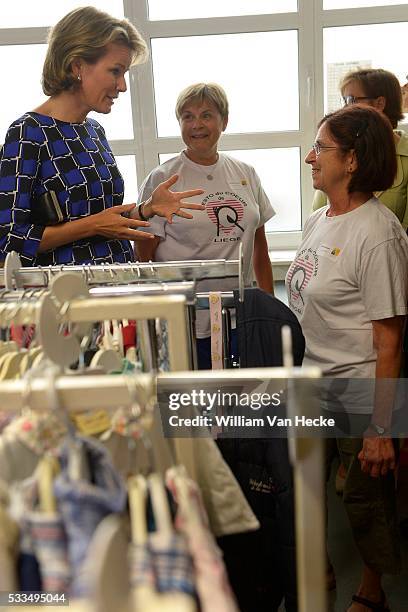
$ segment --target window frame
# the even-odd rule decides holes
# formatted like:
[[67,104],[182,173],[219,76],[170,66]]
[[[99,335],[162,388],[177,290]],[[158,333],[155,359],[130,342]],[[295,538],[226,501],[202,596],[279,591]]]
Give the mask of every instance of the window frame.
[[[152,21],[148,20],[148,0],[123,0],[125,16],[136,25],[145,38],[150,50],[152,38],[285,30],[298,30],[299,102],[299,130],[289,131],[233,134],[223,134],[220,143],[220,150],[255,149],[295,146],[299,148],[301,164],[300,172],[302,227],[310,213],[313,197],[313,190],[309,169],[303,162],[314,139],[316,122],[322,117],[324,108],[323,28],[357,25],[366,25],[407,21],[408,2],[404,5],[323,10],[323,0],[298,0],[298,12],[242,16],[173,20]],[[180,151],[183,145],[180,137],[157,137],[152,60],[151,53],[148,62],[130,70],[129,80],[134,138],[110,141],[114,155],[135,155],[137,176],[139,187],[145,176],[158,164],[159,154]],[[46,42],[48,27],[28,27],[0,29],[0,45],[38,44]],[[301,238],[301,231],[288,232],[274,232],[267,235],[269,248],[273,250],[288,250],[296,248]]]

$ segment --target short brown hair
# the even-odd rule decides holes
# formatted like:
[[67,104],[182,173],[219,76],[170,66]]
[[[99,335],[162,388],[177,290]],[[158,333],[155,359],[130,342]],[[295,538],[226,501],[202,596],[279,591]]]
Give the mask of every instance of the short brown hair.
[[219,112],[223,119],[228,119],[229,108],[226,94],[223,88],[219,85],[215,83],[198,83],[191,85],[181,91],[178,97],[175,110],[177,119],[180,120],[183,109],[186,104],[192,102],[197,102],[201,104],[206,100],[212,102]]
[[350,72],[343,78],[340,87],[342,95],[345,87],[353,81],[360,83],[365,95],[374,99],[383,96],[385,99],[385,105],[383,112],[389,119],[393,128],[397,127],[398,123],[403,117],[401,88],[397,77],[392,73],[383,69],[362,69]]
[[136,28],[126,19],[117,19],[93,7],[82,7],[72,11],[65,16],[50,30],[48,38],[48,47],[42,74],[42,85],[44,93],[49,96],[55,95],[72,87],[76,81],[72,71],[72,62],[78,58],[90,64],[96,63],[106,52],[106,48],[109,43],[121,44],[126,46],[132,51],[132,65],[145,62],[148,54],[146,43]]
[[336,142],[345,153],[354,149],[357,162],[357,169],[353,174],[348,187],[349,194],[356,191],[366,192],[385,191],[392,186],[397,170],[396,150],[394,136],[390,122],[385,116],[372,107],[357,105],[351,105],[329,114],[320,121],[319,126],[325,124]]

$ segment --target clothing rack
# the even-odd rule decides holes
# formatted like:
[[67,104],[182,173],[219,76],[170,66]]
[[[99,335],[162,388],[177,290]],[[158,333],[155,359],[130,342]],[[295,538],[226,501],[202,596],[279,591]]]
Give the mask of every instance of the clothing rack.
[[21,261],[17,253],[12,252],[7,255],[5,262],[4,269],[0,271],[0,286],[8,289],[30,287],[47,287],[58,274],[67,271],[81,275],[85,280],[88,287],[108,284],[112,285],[141,283],[145,282],[194,281],[206,279],[237,277],[240,291],[240,297],[243,298],[244,285],[243,280],[242,245],[240,245],[240,254],[238,260],[201,260],[157,262],[134,262],[123,264],[80,265],[76,266],[66,265],[42,267],[22,267]]
[[80,339],[72,333],[63,337],[58,331],[63,323],[90,324],[96,321],[124,319],[146,320],[158,318],[166,320],[168,325],[168,336],[170,368],[175,371],[188,369],[191,365],[190,344],[188,340],[188,324],[186,314],[186,299],[184,295],[155,295],[149,296],[131,295],[104,297],[89,296],[88,289],[81,279],[67,271],[55,278],[51,290],[44,291],[39,298],[32,301],[20,291],[14,291],[5,296],[0,307],[0,325],[5,323],[9,325],[11,321],[17,325],[36,324],[41,344],[46,355],[56,364],[66,368],[78,359],[80,352],[80,342],[87,333],[87,325],[79,326]]
[[[197,352],[195,338],[195,310],[208,309],[208,293],[197,293],[193,281],[208,279],[238,277],[239,300],[243,302],[244,296],[242,247],[240,244],[239,259],[230,261],[222,260],[204,260],[139,263],[71,266],[27,267],[23,268],[18,254],[14,252],[9,253],[5,262],[4,270],[0,270],[0,286],[10,291],[25,288],[47,288],[59,274],[68,272],[79,276],[89,289],[89,294],[108,297],[123,295],[184,295],[186,299],[186,316],[188,331],[188,351],[191,369],[197,369]],[[229,352],[229,335],[227,331],[223,334],[224,356],[224,367],[230,367]],[[222,296],[222,306],[226,308],[234,308],[233,292],[224,292]],[[224,329],[229,329],[229,317],[223,308]]]
[[[324,480],[322,470],[323,440],[315,438],[306,439],[294,437],[293,441],[295,450],[294,463],[296,510],[296,539],[298,574],[299,612],[326,612],[327,608],[325,584],[325,513],[321,501],[324,497]],[[227,371],[162,373],[155,377],[149,374],[140,374],[134,377],[134,390],[129,384],[129,377],[123,375],[111,376],[107,375],[89,376],[72,375],[58,377],[54,383],[61,404],[67,412],[73,413],[84,410],[84,399],[87,409],[115,409],[119,406],[130,406],[135,400],[135,390],[142,405],[155,394],[155,381],[169,382],[179,378],[190,381],[192,388],[199,387],[203,377],[217,384],[254,380],[260,382],[275,379],[289,379],[296,389],[297,381],[308,379],[317,379],[321,376],[318,368],[287,368],[283,367]],[[39,376],[30,380],[6,381],[0,383],[0,404],[5,411],[18,412],[28,406],[34,410],[44,411],[50,400],[48,378]],[[188,461],[191,447],[197,440],[190,438],[173,438],[174,448]],[[297,405],[292,407],[299,415],[303,413],[302,404],[308,399],[300,392],[296,399]],[[188,468],[193,471],[195,467],[190,464]]]
[[[199,384],[204,376],[219,384],[248,379],[288,379],[288,388],[296,389],[297,379],[317,378],[321,375],[317,368],[262,368],[230,371],[190,372],[188,337],[186,319],[187,295],[141,295],[137,288],[104,287],[100,292],[88,287],[93,271],[93,266],[65,267],[64,272],[57,277],[48,269],[25,269],[20,273],[12,259],[4,273],[8,290],[18,285],[18,275],[32,274],[31,279],[41,277],[40,287],[46,287],[52,281],[50,289],[43,291],[35,301],[29,299],[26,292],[15,289],[3,295],[0,307],[0,324],[4,316],[10,323],[10,314],[14,324],[36,323],[44,351],[54,362],[67,366],[74,362],[80,347],[78,338],[71,334],[65,337],[58,333],[61,324],[72,323],[86,335],[86,325],[97,320],[123,319],[146,319],[159,318],[168,320],[170,365],[173,373],[159,374],[156,380],[176,378],[190,379],[192,384]],[[296,502],[296,529],[298,572],[299,612],[323,612],[327,611],[325,585],[325,519],[323,506],[320,502],[324,497],[322,439],[291,438],[291,443]],[[90,376],[73,375],[58,378],[54,384],[62,404],[70,412],[101,407],[116,408],[120,405],[126,406],[133,401],[128,378],[124,376]],[[10,381],[0,383],[0,405],[16,412],[28,403],[34,409],[43,410],[49,400],[49,383],[39,377],[31,381]],[[172,439],[174,448],[179,450],[188,471],[194,479],[194,445],[199,441],[191,438]],[[96,267],[96,272],[114,285],[115,271],[109,266]],[[134,379],[151,394],[152,376],[137,375]],[[301,395],[292,409],[301,415],[304,399]],[[127,265],[126,274],[134,272],[135,264]],[[222,299],[231,300],[233,294],[226,294]],[[159,264],[142,264],[146,269]],[[27,283],[32,286],[29,275]]]

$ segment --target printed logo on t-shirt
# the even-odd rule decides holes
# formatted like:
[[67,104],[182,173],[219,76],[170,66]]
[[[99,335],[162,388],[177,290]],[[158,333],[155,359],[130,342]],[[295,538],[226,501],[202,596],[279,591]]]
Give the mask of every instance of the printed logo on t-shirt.
[[302,251],[298,254],[289,269],[287,276],[287,283],[289,294],[289,307],[302,316],[305,303],[304,298],[304,293],[306,288],[312,277],[317,275],[318,269],[318,259],[316,251],[309,248]]
[[240,196],[233,192],[229,191],[223,191],[208,195],[202,202],[205,205],[207,214],[212,223],[216,226],[216,235],[213,242],[222,242],[237,241],[241,240],[241,236],[245,229],[241,222],[244,216],[244,210],[247,204]]

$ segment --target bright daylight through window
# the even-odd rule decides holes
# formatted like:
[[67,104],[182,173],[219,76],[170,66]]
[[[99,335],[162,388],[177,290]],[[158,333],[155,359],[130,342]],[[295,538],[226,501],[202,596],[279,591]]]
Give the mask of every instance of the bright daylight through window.
[[[186,86],[196,81],[213,81],[223,85],[230,103],[229,123],[220,141],[220,149],[254,166],[277,213],[266,225],[270,249],[294,249],[299,242],[301,229],[310,212],[313,195],[309,169],[302,163],[315,137],[315,126],[325,111],[340,107],[339,81],[345,73],[358,67],[382,67],[395,73],[402,85],[407,74],[406,43],[408,36],[407,3],[396,0],[210,0],[205,3],[182,0],[167,2],[160,0],[86,0],[90,4],[120,17],[126,16],[134,22],[148,41],[151,53],[147,65],[132,69],[126,80],[128,90],[117,99],[112,113],[103,117],[103,124],[125,180],[125,201],[136,201],[138,186],[157,163],[177,154],[183,147],[174,109],[178,93]],[[38,3],[27,0],[3,3],[0,33],[0,64],[7,67],[8,85],[0,104],[0,143],[4,140],[7,127],[16,117],[39,104],[43,96],[40,81],[48,27],[73,8],[84,4],[74,0],[42,0]]]

